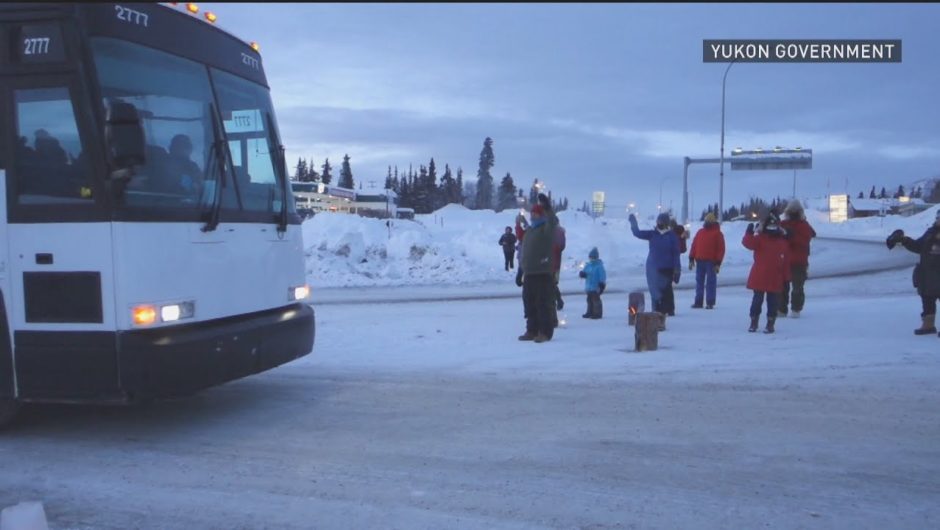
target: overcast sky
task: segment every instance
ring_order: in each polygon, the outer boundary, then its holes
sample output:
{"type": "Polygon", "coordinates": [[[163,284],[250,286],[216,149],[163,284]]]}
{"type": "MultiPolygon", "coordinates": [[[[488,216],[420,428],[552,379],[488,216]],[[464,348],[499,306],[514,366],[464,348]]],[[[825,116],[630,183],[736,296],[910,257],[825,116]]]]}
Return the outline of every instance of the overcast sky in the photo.
{"type": "MultiPolygon", "coordinates": [[[[291,167],[300,156],[339,165],[344,154],[349,153],[355,179],[382,185],[388,165],[426,164],[432,156],[439,168],[463,166],[465,177],[475,177],[483,138],[494,138],[496,181],[510,171],[517,184],[528,187],[536,177],[578,206],[595,190],[606,190],[609,208],[624,208],[629,201],[654,210],[663,186],[663,202],[680,210],[683,156],[719,156],[722,77],[726,65],[702,63],[702,39],[898,38],[903,40],[903,64],[735,64],[727,77],[726,156],[735,147],[801,147],[814,149],[814,170],[798,172],[797,195],[816,196],[847,191],[854,194],[875,184],[893,187],[940,174],[940,5],[918,4],[727,5],[485,4],[203,4],[218,14],[220,25],[244,39],[259,42],[291,167]]],[[[792,195],[793,171],[733,172],[725,165],[726,205],[752,196],[792,195]]],[[[694,211],[718,200],[718,166],[693,166],[689,176],[694,211]]]]}

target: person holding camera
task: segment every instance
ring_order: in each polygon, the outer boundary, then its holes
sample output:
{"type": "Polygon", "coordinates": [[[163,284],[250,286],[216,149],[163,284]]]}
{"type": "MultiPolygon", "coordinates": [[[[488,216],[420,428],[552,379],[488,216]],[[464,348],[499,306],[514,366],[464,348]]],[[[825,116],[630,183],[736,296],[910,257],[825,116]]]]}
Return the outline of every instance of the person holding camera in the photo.
{"type": "Polygon", "coordinates": [[[916,239],[906,236],[902,230],[895,230],[887,239],[888,248],[892,249],[899,243],[907,250],[919,255],[920,259],[913,272],[913,284],[921,298],[922,304],[922,323],[920,328],[914,330],[914,335],[928,335],[937,333],[935,318],[936,318],[937,301],[940,297],[940,210],[938,208],[934,224],[930,226],[920,238],[916,239]]]}
{"type": "Polygon", "coordinates": [[[749,223],[742,241],[744,247],[753,251],[753,263],[747,282],[747,288],[754,291],[750,311],[750,323],[749,332],[756,332],[763,303],[766,295],[767,311],[767,321],[764,333],[774,333],[777,314],[777,304],[785,282],[789,280],[789,245],[784,231],[781,227],[778,218],[774,213],[770,213],[761,224],[749,223]]]}
{"type": "Polygon", "coordinates": [[[659,312],[662,316],[660,331],[665,330],[665,318],[667,312],[663,302],[667,290],[672,290],[672,283],[678,284],[681,273],[679,238],[671,228],[669,213],[660,213],[657,218],[655,230],[639,230],[635,214],[630,214],[629,220],[634,237],[649,241],[649,250],[646,262],[646,275],[653,311],[659,312]]]}
{"type": "Polygon", "coordinates": [[[790,279],[785,283],[780,306],[777,314],[782,317],[787,317],[789,308],[792,318],[799,318],[805,304],[805,295],[804,286],[807,279],[811,239],[816,238],[816,232],[808,222],[802,205],[799,200],[794,199],[787,206],[784,212],[786,218],[781,223],[781,227],[786,231],[789,247],[789,263],[790,279]]]}

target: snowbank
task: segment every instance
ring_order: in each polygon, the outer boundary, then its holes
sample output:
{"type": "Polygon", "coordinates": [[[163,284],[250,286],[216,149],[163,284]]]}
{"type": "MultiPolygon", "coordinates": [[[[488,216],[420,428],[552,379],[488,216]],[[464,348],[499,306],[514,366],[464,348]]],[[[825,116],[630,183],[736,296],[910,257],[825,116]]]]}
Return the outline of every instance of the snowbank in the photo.
{"type": "MultiPolygon", "coordinates": [[[[310,284],[316,288],[387,286],[504,284],[512,281],[515,273],[504,271],[502,253],[497,241],[507,226],[512,226],[518,209],[501,212],[469,210],[459,205],[449,205],[431,214],[416,216],[415,220],[392,220],[388,228],[386,221],[342,214],[321,214],[303,222],[303,234],[307,258],[307,273],[310,284]]],[[[558,216],[567,233],[567,248],[563,256],[562,279],[573,285],[577,282],[576,271],[592,247],[597,246],[611,277],[641,275],[647,254],[647,243],[632,237],[627,219],[594,219],[580,212],[566,211],[558,216]]],[[[882,241],[893,229],[900,228],[911,235],[920,235],[934,220],[938,206],[914,216],[855,219],[839,224],[830,224],[825,216],[819,217],[811,210],[807,212],[819,236],[876,241],[882,241]]],[[[722,270],[744,274],[752,261],[752,254],[739,244],[747,223],[741,221],[722,224],[728,247],[722,270]]],[[[831,253],[823,240],[813,244],[813,266],[846,259],[833,249],[831,253]]],[[[702,226],[694,222],[691,237],[702,226]]],[[[640,220],[640,228],[652,228],[647,222],[640,220]]],[[[688,253],[682,256],[683,267],[687,264],[688,253]]]]}

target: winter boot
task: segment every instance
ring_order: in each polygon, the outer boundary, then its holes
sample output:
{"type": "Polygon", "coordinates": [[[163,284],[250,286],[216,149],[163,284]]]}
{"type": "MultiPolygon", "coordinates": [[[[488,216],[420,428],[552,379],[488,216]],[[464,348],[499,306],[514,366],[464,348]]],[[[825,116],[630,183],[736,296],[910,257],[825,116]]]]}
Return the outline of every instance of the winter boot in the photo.
{"type": "Polygon", "coordinates": [[[712,304],[710,304],[706,306],[707,311],[708,310],[710,310],[714,309],[714,305],[712,304]]]}
{"type": "Polygon", "coordinates": [[[750,318],[750,325],[748,329],[749,332],[756,332],[758,325],[759,317],[754,316],[750,318]]]}
{"type": "Polygon", "coordinates": [[[592,316],[590,312],[584,314],[583,313],[582,318],[588,319],[593,317],[592,316]]]}
{"type": "Polygon", "coordinates": [[[542,343],[551,340],[550,338],[542,334],[538,334],[533,340],[533,342],[538,343],[542,343]]]}
{"type": "Polygon", "coordinates": [[[937,330],[935,326],[935,317],[934,313],[929,315],[924,315],[922,318],[923,322],[921,328],[914,330],[915,335],[926,335],[930,334],[937,333],[937,330]]]}
{"type": "Polygon", "coordinates": [[[665,331],[666,329],[665,323],[666,321],[667,314],[665,313],[659,313],[661,318],[660,323],[658,330],[659,331],[665,331]]]}
{"type": "Polygon", "coordinates": [[[793,310],[790,315],[790,318],[796,319],[800,318],[800,311],[794,310],[793,310]]]}
{"type": "Polygon", "coordinates": [[[694,303],[691,307],[691,308],[696,309],[702,309],[703,307],[704,306],[700,303],[694,303]]]}
{"type": "Polygon", "coordinates": [[[774,327],[776,318],[768,318],[767,320],[766,327],[764,331],[764,333],[769,334],[771,334],[775,332],[775,331],[774,327]]]}
{"type": "Polygon", "coordinates": [[[528,331],[526,331],[526,333],[518,337],[519,342],[520,341],[532,341],[536,338],[536,334],[532,332],[528,331]]]}

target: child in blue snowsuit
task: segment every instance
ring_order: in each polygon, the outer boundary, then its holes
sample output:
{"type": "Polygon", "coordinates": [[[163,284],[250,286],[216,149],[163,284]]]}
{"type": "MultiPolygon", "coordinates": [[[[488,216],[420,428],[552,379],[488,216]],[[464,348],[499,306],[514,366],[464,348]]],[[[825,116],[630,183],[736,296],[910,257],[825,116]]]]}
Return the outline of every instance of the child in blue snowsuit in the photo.
{"type": "Polygon", "coordinates": [[[589,252],[589,261],[585,264],[584,269],[580,271],[579,276],[585,279],[585,291],[587,295],[587,312],[582,316],[583,318],[602,319],[602,304],[600,296],[604,291],[606,287],[606,272],[603,263],[599,258],[599,253],[596,247],[589,252]]]}

